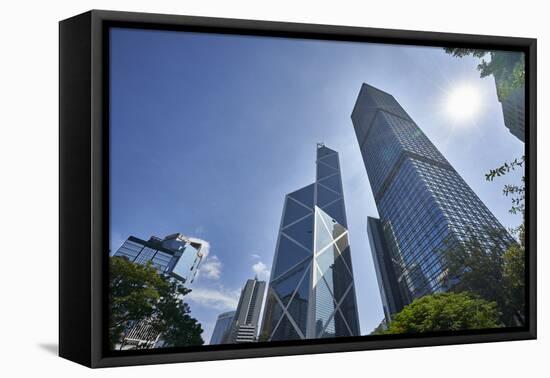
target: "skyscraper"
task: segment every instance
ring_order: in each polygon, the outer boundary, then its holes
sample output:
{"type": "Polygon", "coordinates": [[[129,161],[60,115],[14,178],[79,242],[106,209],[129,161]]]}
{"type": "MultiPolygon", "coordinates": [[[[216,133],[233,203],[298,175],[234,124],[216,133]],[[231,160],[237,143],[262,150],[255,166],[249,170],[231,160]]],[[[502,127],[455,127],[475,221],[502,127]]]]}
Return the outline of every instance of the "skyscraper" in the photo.
{"type": "Polygon", "coordinates": [[[201,261],[208,253],[208,243],[202,240],[185,236],[179,233],[175,233],[167,236],[163,239],[153,236],[147,241],[138,238],[131,235],[113,255],[126,258],[132,262],[139,264],[145,264],[149,262],[160,272],[171,276],[188,284],[192,283],[198,271],[201,261]]]}
{"type": "Polygon", "coordinates": [[[520,81],[514,78],[516,74],[524,70],[524,53],[505,51],[495,51],[491,53],[491,61],[497,62],[498,69],[491,70],[494,77],[498,101],[501,103],[505,127],[509,129],[510,133],[523,142],[525,141],[525,85],[517,83],[520,81]]]}
{"type": "Polygon", "coordinates": [[[388,324],[392,314],[399,312],[404,307],[403,298],[407,298],[406,294],[402,294],[398,279],[394,267],[394,262],[388,248],[387,243],[383,234],[383,228],[379,219],[371,217],[367,217],[367,229],[375,270],[383,306],[385,321],[382,326],[388,324]]]}
{"type": "Polygon", "coordinates": [[[520,141],[525,142],[525,86],[523,85],[514,89],[509,93],[505,95],[501,94],[498,88],[502,86],[501,82],[504,81],[500,76],[495,76],[495,84],[497,89],[498,99],[501,104],[505,126],[509,129],[510,133],[517,137],[520,141]]]}
{"type": "Polygon", "coordinates": [[[228,311],[230,312],[225,312],[219,315],[218,316],[210,341],[209,345],[222,344],[227,335],[230,330],[233,323],[234,318],[236,311],[228,311]]]}
{"type": "MultiPolygon", "coordinates": [[[[188,286],[193,283],[203,258],[207,256],[209,245],[206,241],[185,236],[179,233],[175,233],[167,236],[163,239],[153,236],[147,241],[131,236],[125,241],[113,255],[113,257],[123,257],[136,264],[144,265],[150,262],[154,268],[160,273],[165,274],[177,280],[184,282],[188,286]]],[[[131,323],[127,325],[122,343],[122,347],[126,349],[136,348],[152,348],[156,346],[163,346],[163,341],[158,333],[151,328],[149,320],[131,323]]]]}
{"type": "Polygon", "coordinates": [[[316,182],[286,195],[271,275],[262,327],[262,336],[270,340],[306,339],[343,336],[354,336],[360,334],[353,275],[338,153],[322,144],[317,144],[316,182]]]}
{"type": "Polygon", "coordinates": [[[260,281],[256,278],[247,280],[247,281],[241,292],[238,304],[230,330],[226,337],[223,339],[222,343],[240,343],[255,342],[257,339],[257,335],[259,324],[259,320],[261,308],[263,302],[266,284],[265,281],[260,281]]]}
{"type": "Polygon", "coordinates": [[[380,219],[369,218],[368,232],[387,322],[391,315],[413,300],[426,294],[447,290],[449,283],[442,255],[474,237],[485,248],[506,248],[513,240],[494,216],[394,98],[389,94],[363,83],[351,117],[377,207],[380,219]]]}

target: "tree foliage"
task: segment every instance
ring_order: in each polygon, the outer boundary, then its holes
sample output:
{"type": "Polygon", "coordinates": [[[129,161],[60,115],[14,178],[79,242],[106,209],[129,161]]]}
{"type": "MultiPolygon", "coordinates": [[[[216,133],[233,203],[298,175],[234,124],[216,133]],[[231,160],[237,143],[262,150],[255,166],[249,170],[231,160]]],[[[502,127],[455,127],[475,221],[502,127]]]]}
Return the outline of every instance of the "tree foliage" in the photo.
{"type": "MultiPolygon", "coordinates": [[[[479,241],[473,238],[450,250],[444,256],[448,271],[448,277],[454,278],[453,291],[466,291],[474,293],[487,300],[496,302],[501,313],[501,321],[508,326],[516,326],[523,325],[525,321],[525,230],[523,221],[520,227],[510,230],[519,237],[517,242],[512,242],[505,248],[498,247],[498,241],[505,239],[504,235],[492,235],[495,247],[491,248],[483,247],[479,241]]],[[[504,185],[503,195],[512,197],[512,205],[509,211],[513,214],[521,214],[524,218],[525,208],[525,176],[522,176],[520,185],[504,185]]],[[[523,168],[525,164],[525,155],[510,162],[506,162],[496,169],[491,169],[485,176],[487,181],[492,181],[507,174],[512,171],[523,168]]]]}
{"type": "Polygon", "coordinates": [[[109,333],[111,348],[122,342],[124,331],[132,324],[142,321],[147,321],[154,331],[160,334],[166,346],[177,346],[200,345],[204,343],[201,336],[203,331],[201,325],[189,315],[190,311],[189,305],[183,302],[183,297],[190,292],[182,283],[160,274],[151,264],[145,265],[135,264],[122,257],[111,257],[109,271],[109,294],[110,306],[109,333]]]}
{"type": "Polygon", "coordinates": [[[470,55],[482,59],[477,68],[482,78],[491,75],[499,79],[496,83],[497,87],[497,94],[500,101],[509,96],[514,89],[523,87],[525,82],[525,66],[524,55],[516,52],[495,51],[461,48],[444,48],[445,52],[459,58],[470,55]]]}
{"type": "MultiPolygon", "coordinates": [[[[516,214],[520,214],[524,215],[525,209],[525,175],[523,175],[521,179],[521,185],[505,185],[503,189],[503,194],[508,197],[511,197],[512,201],[512,206],[509,213],[516,214]]],[[[485,175],[487,181],[494,181],[495,178],[504,176],[508,173],[517,169],[523,169],[525,162],[525,156],[518,159],[517,158],[510,162],[506,162],[496,169],[492,169],[485,175]]]]}
{"type": "Polygon", "coordinates": [[[514,326],[523,324],[524,318],[524,305],[525,295],[522,291],[524,279],[524,245],[512,242],[505,248],[499,245],[505,237],[492,232],[492,236],[494,247],[488,248],[475,238],[470,239],[447,251],[444,256],[448,277],[452,282],[450,290],[454,292],[466,292],[473,293],[486,300],[496,303],[500,311],[500,321],[507,326],[514,326]]]}
{"type": "Polygon", "coordinates": [[[378,333],[383,334],[391,334],[414,333],[441,331],[452,331],[474,329],[484,329],[501,327],[502,325],[499,320],[499,313],[495,302],[489,302],[469,293],[453,293],[449,292],[429,295],[415,300],[410,304],[404,307],[402,311],[395,315],[387,330],[378,333]]]}

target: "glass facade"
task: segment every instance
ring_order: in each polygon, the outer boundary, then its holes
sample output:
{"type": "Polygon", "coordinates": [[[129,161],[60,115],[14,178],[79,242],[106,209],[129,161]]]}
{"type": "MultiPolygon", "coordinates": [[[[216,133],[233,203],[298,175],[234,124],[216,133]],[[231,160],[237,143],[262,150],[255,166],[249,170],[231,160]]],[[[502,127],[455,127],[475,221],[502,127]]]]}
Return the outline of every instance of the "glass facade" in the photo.
{"type": "Polygon", "coordinates": [[[400,290],[399,282],[394,267],[394,262],[391,255],[385,238],[383,232],[382,224],[379,219],[368,217],[367,225],[368,235],[372,253],[376,275],[379,285],[380,294],[382,302],[385,320],[384,326],[391,321],[391,315],[399,311],[403,307],[402,296],[400,290]]]}
{"type": "Polygon", "coordinates": [[[280,340],[316,338],[359,335],[359,326],[346,218],[338,153],[323,145],[317,145],[316,181],[286,196],[269,286],[262,328],[262,334],[270,340],[280,340]]]}
{"type": "Polygon", "coordinates": [[[493,59],[497,59],[499,63],[504,69],[494,72],[493,73],[498,100],[501,103],[505,127],[509,129],[510,133],[523,142],[525,141],[525,85],[523,84],[509,90],[509,79],[508,75],[520,66],[525,64],[524,59],[524,53],[499,51],[492,53],[493,59]]]}
{"type": "Polygon", "coordinates": [[[170,275],[175,278],[188,283],[192,283],[197,273],[201,262],[207,253],[207,243],[198,239],[189,238],[181,234],[173,234],[162,239],[153,236],[147,241],[131,236],[127,239],[117,251],[112,255],[123,257],[135,263],[143,265],[149,262],[161,273],[170,275]]]}
{"type": "Polygon", "coordinates": [[[266,282],[255,279],[248,279],[242,290],[229,334],[224,339],[223,343],[240,343],[255,342],[257,339],[257,333],[259,326],[260,314],[265,292],[266,282]]]}
{"type": "Polygon", "coordinates": [[[416,298],[448,289],[443,254],[468,239],[475,238],[486,248],[504,248],[513,242],[512,238],[467,184],[392,96],[364,83],[352,114],[352,119],[380,218],[369,222],[368,232],[384,304],[385,312],[396,312],[416,298]]]}
{"type": "Polygon", "coordinates": [[[215,327],[212,334],[209,345],[222,344],[227,336],[231,328],[235,315],[235,311],[230,311],[221,314],[218,316],[215,327]]]}

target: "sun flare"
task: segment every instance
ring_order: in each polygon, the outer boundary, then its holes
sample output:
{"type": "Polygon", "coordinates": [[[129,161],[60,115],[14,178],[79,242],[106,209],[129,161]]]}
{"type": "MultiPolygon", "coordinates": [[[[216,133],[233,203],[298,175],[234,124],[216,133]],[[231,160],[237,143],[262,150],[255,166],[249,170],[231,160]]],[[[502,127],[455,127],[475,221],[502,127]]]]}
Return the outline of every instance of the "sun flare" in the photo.
{"type": "Polygon", "coordinates": [[[477,86],[469,83],[461,84],[449,91],[446,101],[446,112],[454,121],[467,121],[479,114],[482,105],[481,92],[477,86]]]}

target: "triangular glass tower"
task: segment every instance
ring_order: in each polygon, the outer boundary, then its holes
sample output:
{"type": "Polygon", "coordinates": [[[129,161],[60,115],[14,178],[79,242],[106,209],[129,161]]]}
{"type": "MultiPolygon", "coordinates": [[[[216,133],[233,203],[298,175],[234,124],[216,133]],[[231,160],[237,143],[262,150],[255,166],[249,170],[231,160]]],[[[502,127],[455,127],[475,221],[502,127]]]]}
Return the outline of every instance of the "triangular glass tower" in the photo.
{"type": "Polygon", "coordinates": [[[355,336],[360,334],[346,218],[338,153],[322,144],[317,144],[317,169],[315,182],[296,191],[286,195],[275,255],[262,328],[262,335],[271,341],[278,340],[306,339],[330,337],[355,336]]]}

